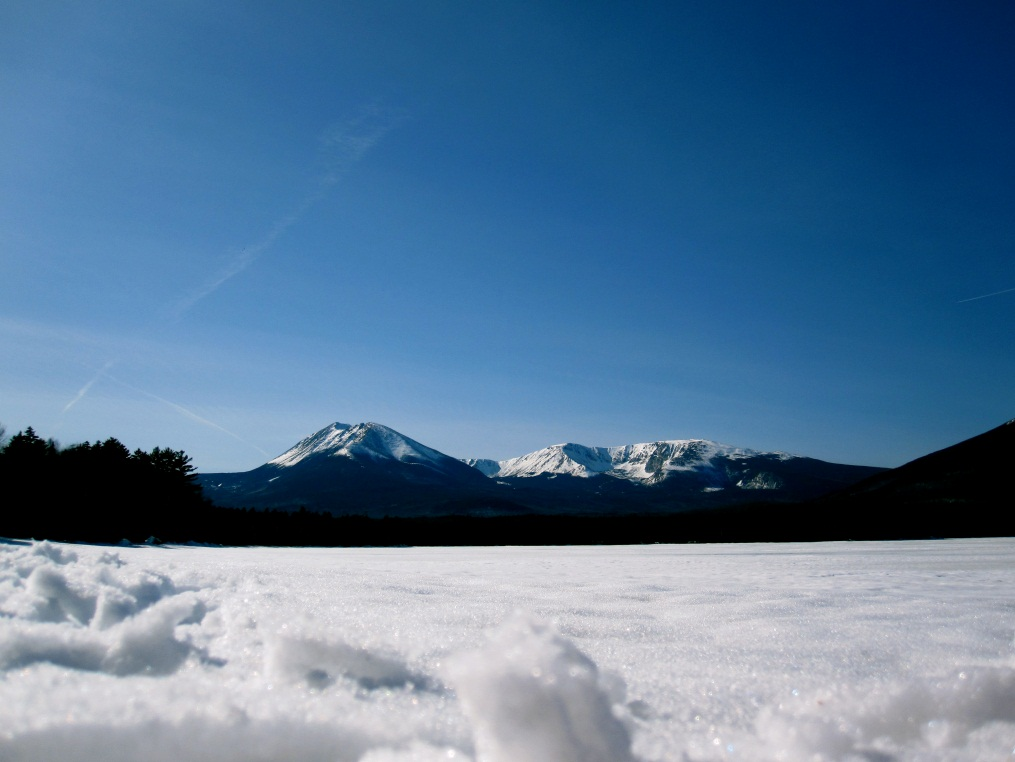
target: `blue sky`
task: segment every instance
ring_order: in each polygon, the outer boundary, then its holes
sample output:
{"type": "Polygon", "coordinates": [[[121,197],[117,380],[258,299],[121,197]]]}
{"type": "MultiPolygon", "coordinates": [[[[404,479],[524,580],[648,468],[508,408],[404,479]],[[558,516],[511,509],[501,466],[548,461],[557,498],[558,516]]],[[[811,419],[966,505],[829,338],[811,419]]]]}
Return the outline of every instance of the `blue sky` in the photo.
{"type": "Polygon", "coordinates": [[[184,448],[203,472],[252,469],[330,422],[378,421],[455,457],[508,458],[565,440],[601,446],[694,437],[851,463],[894,466],[1015,417],[1015,4],[1000,2],[506,2],[51,2],[39,0],[0,8],[0,420],[10,434],[29,425],[64,444],[115,436],[131,447],[184,448]]]}

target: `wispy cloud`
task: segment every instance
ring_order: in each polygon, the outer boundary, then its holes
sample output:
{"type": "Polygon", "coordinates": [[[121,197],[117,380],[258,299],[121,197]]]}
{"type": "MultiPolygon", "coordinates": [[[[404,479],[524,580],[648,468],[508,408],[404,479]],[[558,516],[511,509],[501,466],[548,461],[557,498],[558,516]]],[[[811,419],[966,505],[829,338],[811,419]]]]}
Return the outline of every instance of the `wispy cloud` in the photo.
{"type": "Polygon", "coordinates": [[[271,457],[267,452],[231,431],[214,422],[209,420],[178,404],[145,390],[128,383],[103,371],[102,375],[126,388],[155,400],[173,409],[192,421],[223,433],[256,450],[267,458],[271,457]]]}
{"type": "Polygon", "coordinates": [[[113,367],[116,361],[109,361],[88,381],[66,405],[63,409],[61,415],[65,415],[68,412],[79,402],[85,397],[97,381],[104,377],[109,369],[113,367]]]}
{"type": "Polygon", "coordinates": [[[334,185],[381,140],[407,117],[403,111],[390,109],[373,104],[362,108],[350,117],[332,124],[323,133],[321,137],[322,150],[328,171],[321,177],[321,182],[326,188],[334,185]]]}
{"type": "Polygon", "coordinates": [[[317,203],[376,145],[406,117],[403,112],[374,105],[370,105],[360,109],[350,117],[330,125],[320,137],[321,149],[325,168],[312,192],[308,193],[290,212],[276,222],[261,239],[246,247],[206,281],[181,299],[171,310],[173,320],[179,320],[196,304],[209,296],[230,280],[244,271],[271,248],[282,235],[294,225],[317,203]]]}
{"type": "Polygon", "coordinates": [[[973,301],[987,298],[1011,292],[1015,292],[1015,288],[1009,288],[1003,290],[959,300],[955,303],[961,303],[973,301]]]}
{"type": "Polygon", "coordinates": [[[64,363],[75,347],[85,347],[92,356],[97,348],[114,359],[108,361],[86,381],[61,410],[57,424],[58,429],[65,415],[88,398],[95,386],[102,380],[109,380],[136,393],[164,404],[190,420],[225,434],[252,448],[267,458],[272,456],[259,447],[215,422],[201,416],[183,406],[133,385],[108,372],[115,366],[139,362],[143,364],[156,355],[162,357],[174,348],[164,345],[154,346],[150,343],[89,333],[78,329],[8,319],[0,316],[0,342],[7,348],[27,347],[47,360],[56,356],[64,363]]]}
{"type": "Polygon", "coordinates": [[[106,347],[107,343],[106,337],[83,330],[77,327],[54,325],[0,316],[0,334],[15,340],[29,343],[33,345],[52,344],[73,345],[91,347],[106,347]]]}

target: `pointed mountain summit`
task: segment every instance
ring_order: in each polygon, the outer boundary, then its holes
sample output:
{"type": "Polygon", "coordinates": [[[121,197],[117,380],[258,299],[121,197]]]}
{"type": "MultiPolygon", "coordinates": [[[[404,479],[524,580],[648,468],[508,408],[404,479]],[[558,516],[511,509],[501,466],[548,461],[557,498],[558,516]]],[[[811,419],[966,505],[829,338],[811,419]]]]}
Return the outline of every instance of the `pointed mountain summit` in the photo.
{"type": "Polygon", "coordinates": [[[370,516],[427,515],[432,511],[455,513],[455,501],[465,499],[482,504],[492,484],[484,475],[457,459],[434,450],[386,426],[370,422],[352,425],[336,422],[311,435],[269,462],[248,472],[200,475],[205,496],[222,506],[291,509],[301,507],[337,514],[358,514],[370,516]]]}
{"type": "Polygon", "coordinates": [[[459,461],[415,441],[386,426],[371,422],[350,425],[336,422],[308,437],[283,454],[268,462],[268,465],[290,468],[311,459],[322,457],[344,457],[356,461],[372,461],[377,463],[391,461],[415,465],[440,473],[461,473],[459,461]]]}

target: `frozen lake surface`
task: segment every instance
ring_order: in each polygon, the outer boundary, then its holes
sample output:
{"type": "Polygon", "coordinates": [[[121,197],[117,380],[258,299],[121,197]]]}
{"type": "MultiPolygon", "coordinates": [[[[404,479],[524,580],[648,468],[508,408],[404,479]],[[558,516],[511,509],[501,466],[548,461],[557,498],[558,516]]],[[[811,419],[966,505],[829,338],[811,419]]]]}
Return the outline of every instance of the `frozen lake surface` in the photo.
{"type": "Polygon", "coordinates": [[[400,762],[615,762],[661,760],[1000,760],[1015,757],[1015,539],[926,542],[602,547],[361,549],[108,548],[49,544],[0,544],[0,760],[258,760],[400,762]]]}

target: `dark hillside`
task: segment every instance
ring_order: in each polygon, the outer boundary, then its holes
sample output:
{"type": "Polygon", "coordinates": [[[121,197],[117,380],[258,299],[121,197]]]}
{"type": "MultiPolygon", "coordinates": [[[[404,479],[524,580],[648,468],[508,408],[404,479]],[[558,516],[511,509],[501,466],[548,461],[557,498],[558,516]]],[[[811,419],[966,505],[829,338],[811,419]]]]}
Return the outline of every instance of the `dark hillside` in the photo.
{"type": "Polygon", "coordinates": [[[893,528],[890,533],[917,532],[922,536],[1015,536],[1015,509],[1012,498],[1011,477],[1015,467],[1015,419],[975,437],[917,459],[897,468],[870,477],[812,503],[815,510],[856,527],[866,527],[868,532],[893,528]]]}

